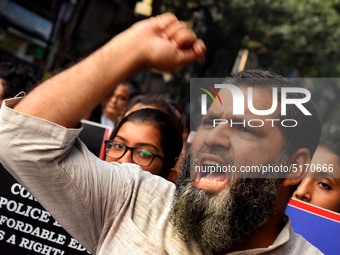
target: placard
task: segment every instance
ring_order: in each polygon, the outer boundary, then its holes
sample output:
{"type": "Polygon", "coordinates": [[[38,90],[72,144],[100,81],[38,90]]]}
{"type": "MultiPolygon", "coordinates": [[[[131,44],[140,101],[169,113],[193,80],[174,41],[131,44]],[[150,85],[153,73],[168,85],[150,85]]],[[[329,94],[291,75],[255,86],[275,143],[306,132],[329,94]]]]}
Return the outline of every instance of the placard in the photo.
{"type": "Polygon", "coordinates": [[[325,209],[302,201],[297,200],[292,198],[289,203],[286,210],[287,215],[289,216],[292,223],[292,226],[295,232],[300,234],[307,240],[315,246],[320,250],[327,255],[338,255],[340,250],[339,234],[340,232],[340,214],[325,209]]]}
{"type": "Polygon", "coordinates": [[[1,254],[12,255],[22,255],[20,254],[31,255],[41,254],[48,255],[86,255],[91,254],[64,230],[46,210],[35,200],[33,196],[8,173],[0,163],[0,177],[1,181],[0,192],[0,248],[1,254]]]}
{"type": "Polygon", "coordinates": [[[104,141],[108,139],[111,133],[111,127],[98,123],[91,121],[85,120],[80,121],[82,122],[83,129],[79,135],[79,137],[81,140],[87,147],[91,152],[100,158],[103,159],[105,158],[105,146],[104,141]]]}

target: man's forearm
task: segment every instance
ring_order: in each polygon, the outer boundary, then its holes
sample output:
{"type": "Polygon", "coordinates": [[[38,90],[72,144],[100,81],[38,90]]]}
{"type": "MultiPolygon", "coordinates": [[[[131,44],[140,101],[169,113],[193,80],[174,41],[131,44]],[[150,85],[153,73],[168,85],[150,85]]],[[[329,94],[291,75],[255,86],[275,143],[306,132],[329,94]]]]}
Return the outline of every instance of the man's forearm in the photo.
{"type": "Polygon", "coordinates": [[[139,68],[136,55],[136,50],[133,46],[133,43],[121,45],[118,37],[114,41],[114,43],[106,45],[102,48],[71,68],[49,79],[39,86],[24,100],[19,103],[15,109],[24,113],[46,119],[66,127],[75,127],[83,116],[103,99],[103,98],[115,85],[139,68]]]}
{"type": "Polygon", "coordinates": [[[38,87],[16,106],[15,110],[48,120],[66,127],[75,127],[83,116],[102,100],[115,85],[139,69],[145,67],[152,67],[164,71],[171,71],[179,67],[204,58],[205,47],[202,41],[198,40],[193,32],[188,29],[171,14],[165,14],[140,22],[117,36],[96,52],[71,68],[46,81],[38,87]]]}

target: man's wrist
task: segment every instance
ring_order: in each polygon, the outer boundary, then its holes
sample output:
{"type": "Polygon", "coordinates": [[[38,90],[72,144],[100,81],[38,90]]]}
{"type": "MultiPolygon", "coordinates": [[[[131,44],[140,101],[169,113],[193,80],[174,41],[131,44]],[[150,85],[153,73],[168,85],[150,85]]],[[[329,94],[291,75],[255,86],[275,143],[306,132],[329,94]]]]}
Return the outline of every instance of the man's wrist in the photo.
{"type": "Polygon", "coordinates": [[[143,46],[141,40],[137,38],[137,37],[129,28],[128,30],[114,37],[105,47],[109,56],[121,56],[114,60],[117,61],[117,65],[112,64],[112,59],[110,59],[111,65],[115,68],[119,67],[123,71],[127,71],[129,75],[141,69],[146,67],[147,63],[145,53],[143,50],[143,46]]]}

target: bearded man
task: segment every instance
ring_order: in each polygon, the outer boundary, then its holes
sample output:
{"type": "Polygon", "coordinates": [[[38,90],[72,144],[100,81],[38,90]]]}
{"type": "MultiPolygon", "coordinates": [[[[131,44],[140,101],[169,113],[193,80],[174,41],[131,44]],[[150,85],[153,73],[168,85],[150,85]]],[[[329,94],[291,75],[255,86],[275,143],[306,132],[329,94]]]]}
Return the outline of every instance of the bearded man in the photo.
{"type": "MultiPolygon", "coordinates": [[[[182,175],[179,180],[171,213],[172,222],[182,238],[188,242],[193,242],[206,252],[214,252],[221,254],[237,251],[274,246],[289,224],[284,212],[289,199],[296,186],[300,181],[302,171],[286,171],[291,167],[303,166],[308,163],[317,145],[320,134],[320,124],[316,110],[310,101],[303,105],[312,113],[306,116],[295,104],[287,105],[287,115],[281,116],[279,106],[273,113],[264,115],[254,115],[247,106],[243,115],[233,115],[232,93],[227,89],[222,89],[218,92],[222,102],[228,102],[221,107],[217,104],[212,104],[197,130],[192,145],[188,150],[182,166],[182,175]],[[241,169],[260,169],[253,166],[260,166],[279,170],[264,174],[259,171],[247,172],[241,169]],[[282,125],[282,119],[295,120],[299,125],[292,127],[287,124],[282,125]]],[[[280,76],[269,72],[258,70],[248,70],[233,75],[224,82],[228,84],[232,84],[240,88],[249,98],[249,88],[252,88],[252,95],[253,108],[260,110],[271,109],[274,101],[272,89],[291,88],[291,84],[280,76]]],[[[290,99],[301,100],[304,95],[300,93],[290,93],[290,99]]],[[[285,250],[281,247],[273,253],[285,250]]],[[[281,98],[280,91],[277,99],[281,98]]],[[[298,246],[300,250],[304,245],[298,246]]]]}
{"type": "MultiPolygon", "coordinates": [[[[172,15],[165,14],[139,23],[116,37],[102,48],[83,61],[40,85],[24,99],[6,100],[0,115],[0,160],[7,170],[32,193],[32,194],[68,232],[93,254],[225,254],[229,253],[242,254],[321,254],[318,250],[293,231],[284,215],[286,205],[293,188],[301,179],[301,175],[273,176],[266,178],[256,178],[238,173],[225,174],[221,172],[207,174],[203,171],[193,171],[194,167],[219,166],[231,166],[237,169],[248,166],[295,164],[300,167],[309,162],[318,141],[320,125],[311,103],[305,105],[312,113],[312,117],[306,117],[297,111],[287,111],[287,117],[299,120],[299,128],[287,129],[267,123],[262,127],[254,130],[250,126],[234,125],[212,125],[214,119],[233,118],[231,107],[217,108],[211,106],[196,134],[193,144],[187,155],[178,187],[162,178],[141,170],[138,165],[111,163],[102,161],[89,152],[77,137],[81,130],[78,126],[82,116],[101,101],[111,87],[141,68],[148,67],[169,71],[194,61],[202,61],[205,49],[203,42],[197,39],[194,33],[172,15]],[[119,64],[112,65],[112,59],[121,59],[119,64]]],[[[282,79],[265,72],[254,71],[240,76],[241,82],[234,80],[232,84],[238,85],[245,92],[247,74],[255,78],[254,99],[256,109],[269,109],[271,100],[270,92],[257,78],[273,78],[284,83],[282,79]]],[[[224,102],[230,102],[230,92],[222,89],[219,93],[224,102]]],[[[249,119],[255,116],[246,108],[243,118],[249,119]]],[[[279,112],[275,111],[265,118],[279,118],[279,112]]],[[[234,122],[243,122],[237,118],[234,122]]]]}

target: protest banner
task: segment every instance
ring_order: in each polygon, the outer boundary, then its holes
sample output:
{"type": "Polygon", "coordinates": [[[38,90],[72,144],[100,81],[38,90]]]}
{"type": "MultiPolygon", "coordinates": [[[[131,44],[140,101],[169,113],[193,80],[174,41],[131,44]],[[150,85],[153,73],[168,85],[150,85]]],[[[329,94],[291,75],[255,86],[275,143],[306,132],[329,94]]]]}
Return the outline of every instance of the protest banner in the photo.
{"type": "Polygon", "coordinates": [[[79,136],[81,140],[87,147],[91,152],[100,158],[103,159],[105,158],[105,146],[104,141],[108,139],[112,130],[111,131],[111,127],[98,123],[86,120],[82,120],[81,122],[82,122],[83,129],[79,136]]]}
{"type": "Polygon", "coordinates": [[[36,200],[32,195],[7,172],[0,163],[0,177],[1,181],[0,192],[0,248],[1,254],[12,255],[16,255],[20,254],[31,255],[41,254],[48,255],[84,255],[90,253],[64,230],[58,223],[36,200]]]}
{"type": "Polygon", "coordinates": [[[286,212],[289,215],[294,231],[300,234],[311,243],[327,255],[334,255],[339,254],[340,248],[339,236],[340,228],[340,214],[336,213],[314,205],[298,200],[292,198],[289,203],[286,212]]]}

